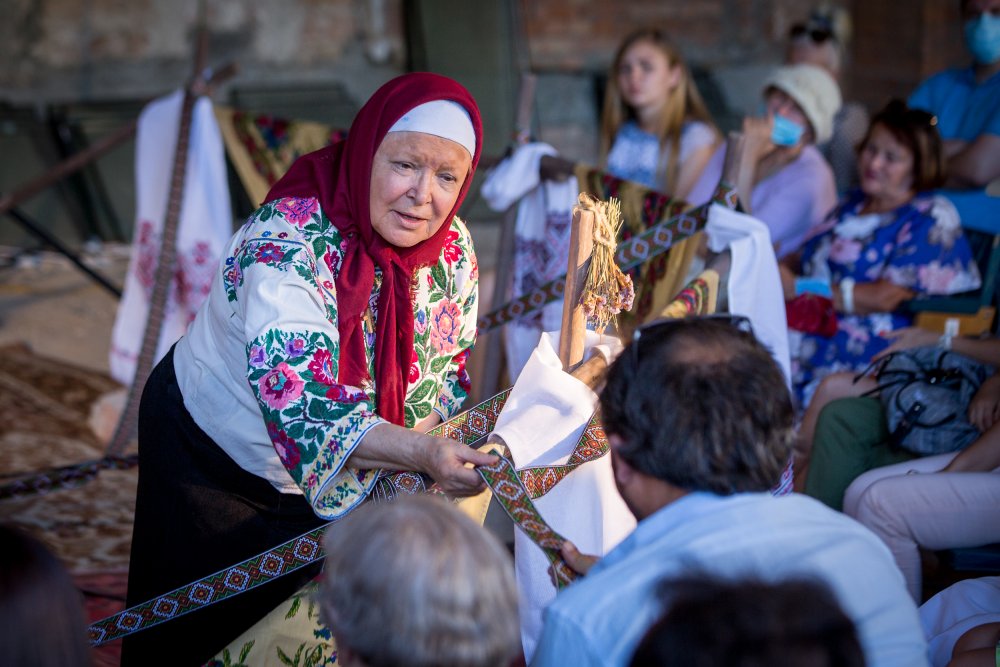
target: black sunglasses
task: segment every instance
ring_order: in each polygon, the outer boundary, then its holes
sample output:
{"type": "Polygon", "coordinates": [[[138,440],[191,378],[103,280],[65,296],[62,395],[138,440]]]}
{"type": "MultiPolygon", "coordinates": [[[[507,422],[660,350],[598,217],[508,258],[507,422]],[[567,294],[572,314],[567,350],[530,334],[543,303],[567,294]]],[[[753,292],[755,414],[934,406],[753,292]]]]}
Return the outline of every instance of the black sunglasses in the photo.
{"type": "Polygon", "coordinates": [[[834,39],[834,34],[829,28],[821,27],[810,27],[804,24],[796,24],[791,29],[789,34],[790,38],[794,40],[807,36],[816,44],[821,44],[826,41],[834,39]]]}
{"type": "Polygon", "coordinates": [[[886,107],[886,114],[895,116],[911,126],[925,128],[937,126],[938,120],[935,115],[924,110],[910,107],[903,101],[899,99],[893,99],[886,107]]]}
{"type": "Polygon", "coordinates": [[[639,326],[633,331],[631,343],[631,361],[634,367],[639,368],[639,355],[638,351],[640,338],[647,332],[665,329],[693,319],[706,320],[727,324],[740,331],[754,335],[752,324],[748,317],[741,315],[726,313],[713,314],[683,318],[660,319],[651,321],[639,326]]]}

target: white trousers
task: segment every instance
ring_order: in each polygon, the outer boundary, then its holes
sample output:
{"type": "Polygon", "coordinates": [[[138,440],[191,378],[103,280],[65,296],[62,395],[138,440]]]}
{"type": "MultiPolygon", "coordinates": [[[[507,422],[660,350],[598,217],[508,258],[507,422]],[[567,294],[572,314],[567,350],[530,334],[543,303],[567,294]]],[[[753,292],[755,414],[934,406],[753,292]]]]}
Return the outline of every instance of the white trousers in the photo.
{"type": "Polygon", "coordinates": [[[922,584],[919,548],[934,550],[978,546],[1000,541],[1000,468],[985,473],[939,473],[955,457],[955,453],[917,459],[872,470],[858,477],[845,492],[844,512],[853,517],[877,534],[889,547],[906,580],[909,591],[919,605],[922,584]]]}

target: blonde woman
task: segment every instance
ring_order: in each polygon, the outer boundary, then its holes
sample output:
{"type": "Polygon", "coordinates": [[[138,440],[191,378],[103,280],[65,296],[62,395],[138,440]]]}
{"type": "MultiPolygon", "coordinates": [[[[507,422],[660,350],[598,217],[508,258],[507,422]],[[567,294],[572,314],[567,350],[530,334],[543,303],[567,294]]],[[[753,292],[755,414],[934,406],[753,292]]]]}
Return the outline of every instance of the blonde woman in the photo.
{"type": "Polygon", "coordinates": [[[637,182],[680,199],[686,198],[712,155],[721,138],[693,81],[689,69],[677,48],[661,30],[647,28],[631,33],[621,44],[610,69],[601,128],[601,149],[607,170],[615,176],[637,182]]]}

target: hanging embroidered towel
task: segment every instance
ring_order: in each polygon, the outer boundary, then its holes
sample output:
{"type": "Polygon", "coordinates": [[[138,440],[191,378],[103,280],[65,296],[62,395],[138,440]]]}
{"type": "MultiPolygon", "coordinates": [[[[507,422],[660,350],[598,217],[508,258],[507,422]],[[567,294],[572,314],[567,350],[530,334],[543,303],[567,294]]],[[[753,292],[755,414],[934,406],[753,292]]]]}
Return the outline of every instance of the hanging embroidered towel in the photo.
{"type": "MultiPolygon", "coordinates": [[[[572,177],[563,182],[541,181],[539,171],[541,158],[546,155],[556,155],[556,149],[544,143],[531,143],[519,147],[490,172],[483,184],[482,195],[493,210],[502,211],[518,202],[514,234],[515,244],[511,282],[507,295],[509,300],[528,293],[549,281],[565,274],[573,206],[576,204],[579,191],[577,179],[572,177]]],[[[536,346],[543,331],[559,329],[564,301],[560,299],[548,304],[540,312],[509,323],[505,326],[504,339],[508,376],[515,380],[536,346]]]]}
{"type": "MultiPolygon", "coordinates": [[[[232,235],[233,225],[223,143],[210,100],[203,97],[196,101],[193,112],[182,203],[176,241],[177,259],[156,354],[157,361],[186,330],[208,293],[226,243],[232,235]]],[[[181,90],[147,104],[139,116],[135,157],[136,209],[132,254],[112,334],[110,368],[112,377],[126,386],[131,384],[145,328],[166,211],[183,96],[181,90]]]]}
{"type": "MultiPolygon", "coordinates": [[[[507,445],[517,469],[566,464],[596,408],[597,395],[588,387],[563,371],[558,356],[558,333],[543,333],[538,344],[518,378],[497,421],[493,434],[507,445]]],[[[634,529],[636,521],[616,490],[609,455],[578,466],[543,496],[534,499],[535,506],[554,531],[574,542],[584,554],[604,555],[634,529]]],[[[543,608],[555,597],[556,589],[548,575],[549,562],[542,550],[523,531],[515,530],[515,566],[520,595],[520,613],[522,641],[526,659],[530,663],[541,629],[543,608]]],[[[611,358],[621,349],[617,339],[588,331],[585,347],[588,359],[592,350],[611,358]]]]}

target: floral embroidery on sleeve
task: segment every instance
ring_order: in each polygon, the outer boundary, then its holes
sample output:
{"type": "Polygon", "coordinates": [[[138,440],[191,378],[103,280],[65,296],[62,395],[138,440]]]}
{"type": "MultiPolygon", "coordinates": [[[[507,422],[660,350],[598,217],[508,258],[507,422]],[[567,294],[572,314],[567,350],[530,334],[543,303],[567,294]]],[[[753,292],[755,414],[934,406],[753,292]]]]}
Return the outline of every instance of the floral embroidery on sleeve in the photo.
{"type": "Polygon", "coordinates": [[[377,476],[370,471],[347,468],[346,461],[369,428],[383,421],[374,413],[374,400],[362,389],[336,383],[339,354],[335,295],[328,254],[339,249],[340,237],[312,199],[283,199],[261,207],[244,230],[244,239],[227,263],[224,278],[231,301],[242,301],[249,341],[247,345],[247,379],[258,404],[268,436],[278,458],[319,515],[330,518],[349,510],[366,496],[377,476]]]}
{"type": "MultiPolygon", "coordinates": [[[[337,383],[339,352],[335,283],[344,250],[342,238],[312,199],[284,199],[262,206],[244,228],[244,237],[224,266],[224,281],[229,298],[245,316],[247,332],[247,379],[258,404],[269,439],[279,460],[319,515],[330,519],[345,513],[366,497],[378,478],[379,471],[352,469],[345,464],[368,430],[383,421],[375,412],[377,387],[353,387],[337,383]]],[[[414,287],[415,338],[405,409],[407,426],[425,417],[435,408],[447,416],[456,414],[469,388],[465,364],[474,339],[477,310],[477,269],[467,229],[456,218],[438,263],[417,272],[414,287]]],[[[381,281],[376,281],[371,303],[376,306],[381,281]]],[[[373,357],[373,340],[366,340],[369,360],[373,357]]]]}
{"type": "Polygon", "coordinates": [[[342,385],[335,382],[336,369],[333,361],[338,354],[338,345],[325,333],[290,332],[273,329],[251,342],[248,351],[250,366],[248,380],[259,403],[268,435],[282,463],[314,507],[335,510],[348,508],[364,497],[368,491],[354,470],[345,468],[345,463],[365,432],[381,420],[374,414],[374,403],[367,393],[359,388],[342,385]]]}

